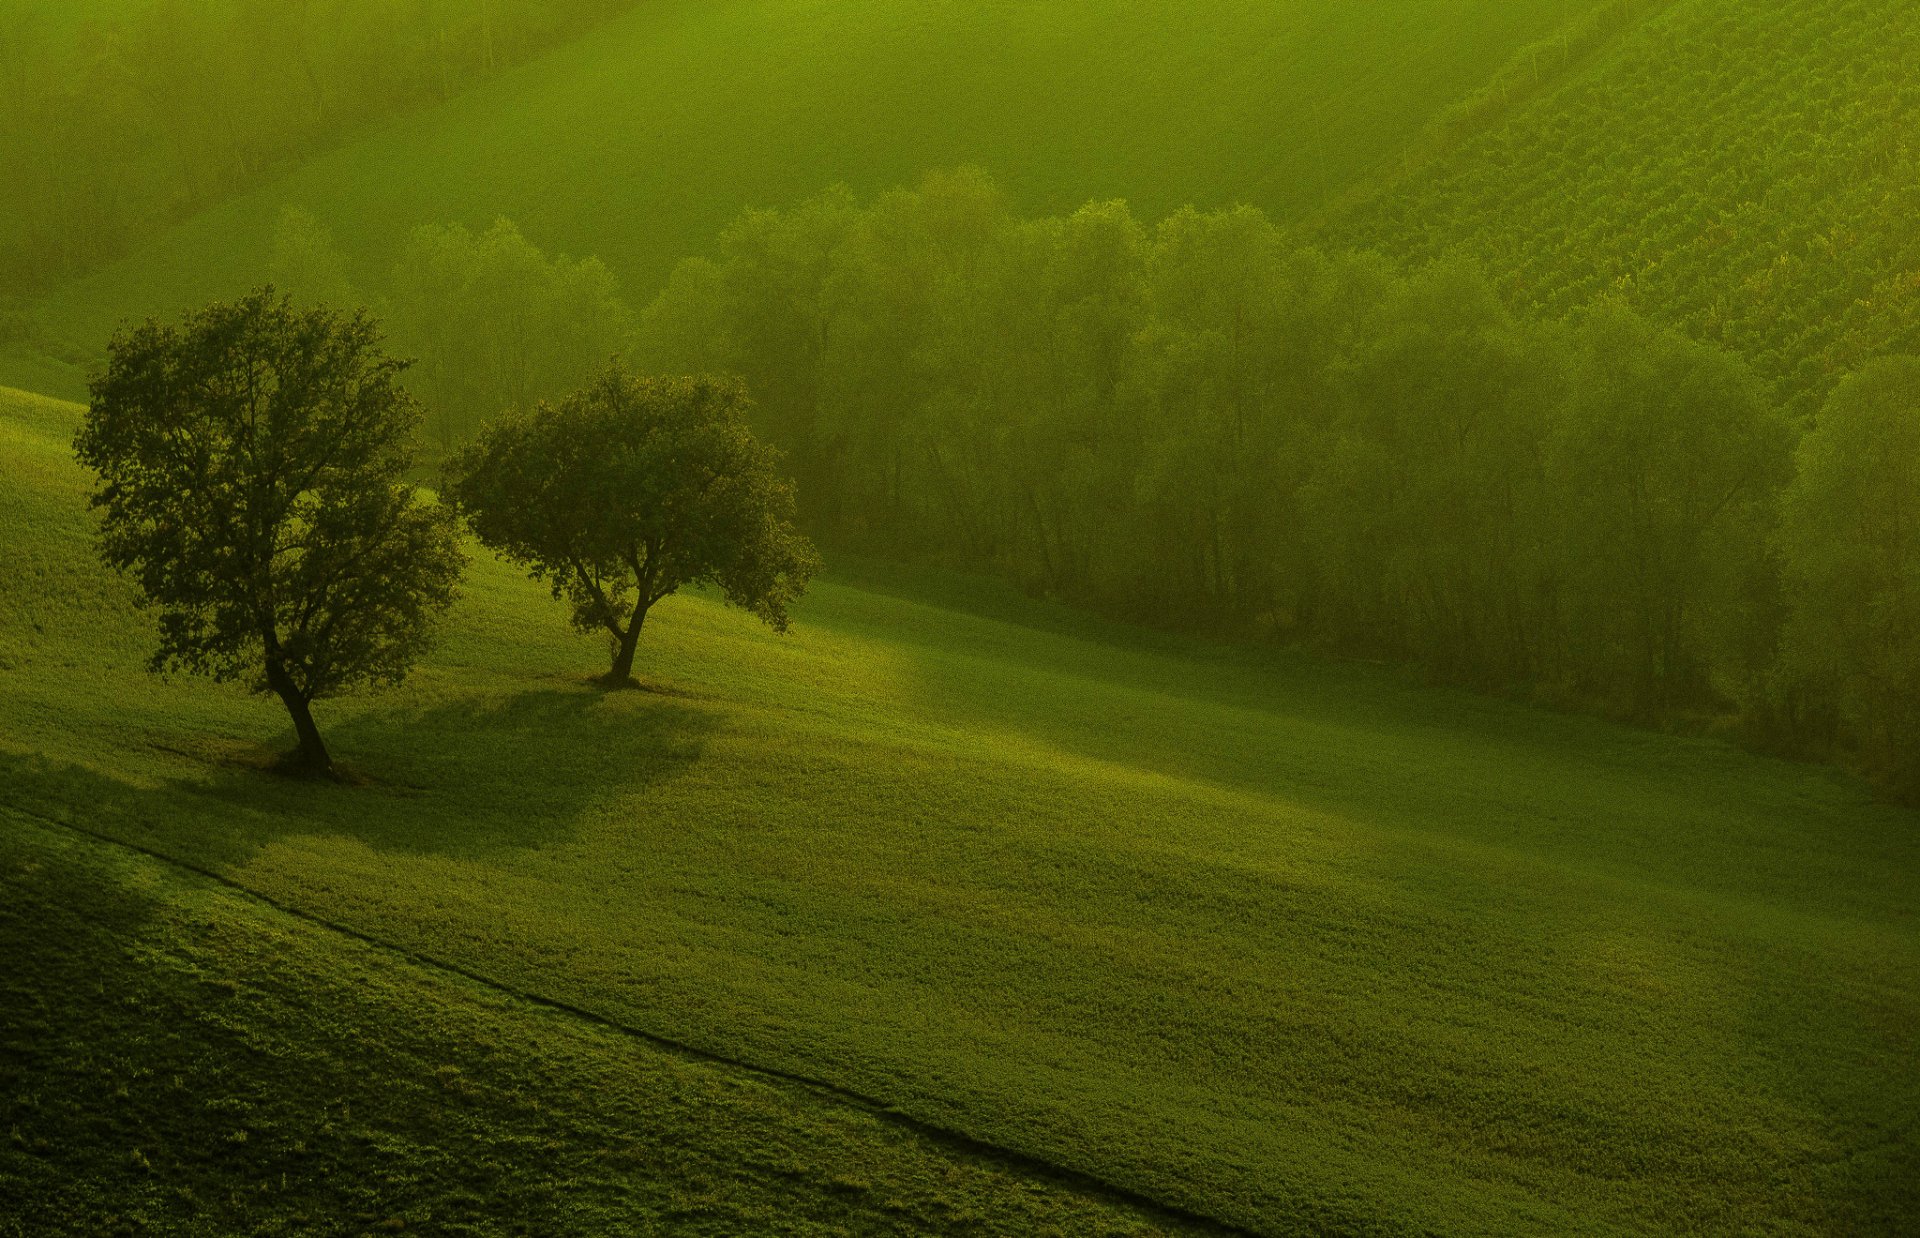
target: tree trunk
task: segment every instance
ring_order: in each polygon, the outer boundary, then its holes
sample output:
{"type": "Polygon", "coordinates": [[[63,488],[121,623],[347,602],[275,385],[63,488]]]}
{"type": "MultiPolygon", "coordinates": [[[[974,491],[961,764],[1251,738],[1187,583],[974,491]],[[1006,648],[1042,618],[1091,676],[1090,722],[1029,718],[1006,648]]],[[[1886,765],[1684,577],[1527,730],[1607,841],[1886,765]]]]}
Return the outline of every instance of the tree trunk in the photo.
{"type": "Polygon", "coordinates": [[[298,747],[291,757],[291,764],[300,771],[318,774],[331,773],[331,759],[311,714],[309,701],[298,691],[291,678],[281,666],[269,663],[267,675],[269,685],[280,698],[291,716],[298,739],[298,747]]]}
{"type": "Polygon", "coordinates": [[[618,687],[626,686],[632,682],[632,669],[638,642],[645,618],[645,610],[636,610],[623,634],[618,638],[611,668],[605,681],[609,686],[618,687]]]}

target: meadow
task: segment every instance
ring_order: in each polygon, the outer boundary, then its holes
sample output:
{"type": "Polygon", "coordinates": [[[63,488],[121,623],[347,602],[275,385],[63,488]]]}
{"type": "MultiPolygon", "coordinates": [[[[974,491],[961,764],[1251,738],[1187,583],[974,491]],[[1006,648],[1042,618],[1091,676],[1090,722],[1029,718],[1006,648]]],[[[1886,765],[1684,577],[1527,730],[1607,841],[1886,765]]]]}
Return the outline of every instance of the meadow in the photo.
{"type": "MultiPolygon", "coordinates": [[[[287,736],[272,704],[204,683],[148,677],[146,623],[89,554],[84,477],[68,454],[78,409],[32,396],[0,395],[0,612],[0,803],[180,859],[298,912],[676,1042],[857,1091],[919,1120],[1259,1233],[1893,1232],[1920,1210],[1917,820],[1838,771],[1434,688],[1387,668],[1186,641],[1106,624],[984,582],[846,560],[809,594],[785,639],[699,595],[663,602],[641,648],[642,692],[598,692],[601,644],[567,634],[561,607],[506,566],[478,557],[445,643],[399,692],[328,706],[320,722],[358,785],[311,786],[263,772],[287,736]]],[[[10,816],[8,848],[48,867],[71,842],[10,816]]],[[[59,863],[125,874],[142,863],[104,851],[59,863]]],[[[317,993],[350,966],[311,948],[317,993]]],[[[409,1049],[393,1059],[399,1077],[427,1068],[409,1049]]],[[[151,893],[178,879],[153,870],[133,882],[151,893]]]]}
{"type": "MultiPolygon", "coordinates": [[[[916,179],[928,168],[974,163],[990,168],[1029,213],[1068,211],[1090,198],[1124,196],[1149,218],[1191,203],[1210,208],[1248,201],[1290,220],[1319,207],[1392,160],[1434,114],[1480,85],[1522,47],[1547,37],[1600,0],[1462,0],[1387,6],[1211,0],[1204,5],[1108,0],[1062,5],[793,0],[650,0],[585,37],[429,110],[402,118],[291,168],[282,178],[206,211],[92,275],[63,284],[34,309],[42,325],[38,350],[70,363],[90,360],[122,316],[168,313],[262,279],[282,208],[307,209],[333,230],[363,287],[378,286],[411,228],[456,221],[479,229],[506,215],[545,249],[605,258],[639,304],[658,288],[675,261],[700,250],[744,208],[785,205],[841,181],[863,194],[916,179]]],[[[47,391],[47,370],[16,345],[0,361],[0,379],[47,391]]],[[[78,371],[65,372],[56,394],[79,396],[78,371]]]]}
{"type": "Polygon", "coordinates": [[[213,881],[0,808],[0,946],[9,961],[0,989],[6,1007],[4,1087],[11,1127],[0,1161],[1,1234],[420,1232],[446,1233],[915,1234],[924,1232],[1141,1235],[1207,1231],[901,1127],[899,1121],[795,1085],[661,1048],[626,1032],[528,1002],[290,915],[213,881]]]}

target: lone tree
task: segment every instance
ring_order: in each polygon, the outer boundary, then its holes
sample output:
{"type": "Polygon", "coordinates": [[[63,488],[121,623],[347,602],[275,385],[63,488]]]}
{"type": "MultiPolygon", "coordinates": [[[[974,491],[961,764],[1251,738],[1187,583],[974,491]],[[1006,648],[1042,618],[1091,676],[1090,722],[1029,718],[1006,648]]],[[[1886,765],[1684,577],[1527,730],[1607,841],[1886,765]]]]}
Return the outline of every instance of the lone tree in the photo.
{"type": "Polygon", "coordinates": [[[753,437],[745,421],[748,398],[738,380],[638,378],[616,363],[587,386],[559,403],[497,420],[449,463],[446,492],[465,513],[478,539],[552,585],[554,596],[571,602],[576,628],[609,633],[614,651],[606,684],[626,687],[644,621],[652,606],[685,585],[706,582],[780,632],[787,628],[787,605],[799,596],[818,564],[812,545],[793,528],[794,490],[776,471],[776,452],[753,437]]]}
{"type": "Polygon", "coordinates": [[[395,382],[405,365],[381,351],[377,329],[365,314],[297,309],[265,288],[231,304],[211,304],[177,327],[152,321],[116,335],[75,445],[78,456],[101,480],[92,504],[104,513],[100,544],[105,562],[131,576],[159,617],[160,642],[151,669],[182,669],[278,695],[290,714],[300,741],[290,767],[320,775],[332,766],[309,706],[357,686],[397,683],[428,644],[434,622],[452,602],[464,564],[455,514],[403,481],[412,463],[419,407],[395,382]]]}

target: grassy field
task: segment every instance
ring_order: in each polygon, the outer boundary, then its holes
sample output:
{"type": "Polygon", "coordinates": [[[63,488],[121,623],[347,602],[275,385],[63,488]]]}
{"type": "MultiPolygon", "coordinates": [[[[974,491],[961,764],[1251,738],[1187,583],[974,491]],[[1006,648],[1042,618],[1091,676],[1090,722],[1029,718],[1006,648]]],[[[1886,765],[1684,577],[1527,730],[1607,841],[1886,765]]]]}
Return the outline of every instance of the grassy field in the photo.
{"type": "Polygon", "coordinates": [[[75,27],[118,19],[139,8],[139,0],[8,0],[15,16],[27,28],[34,31],[67,34],[75,27]]]}
{"type": "Polygon", "coordinates": [[[314,788],[259,772],[288,729],[269,704],[205,684],[145,676],[143,622],[89,559],[82,477],[67,456],[72,407],[11,395],[0,403],[0,802],[139,844],[361,933],[688,1045],[850,1088],[930,1122],[1264,1233],[1897,1232],[1919,1212],[1920,823],[1837,772],[1422,687],[1381,669],[1208,647],[1112,628],[972,582],[846,568],[810,596],[785,640],[697,596],[665,603],[642,654],[650,692],[603,695],[585,683],[605,658],[536,586],[481,560],[445,645],[399,693],[327,706],[320,721],[364,785],[314,788]]]}
{"type": "Polygon", "coordinates": [[[0,1152],[0,1235],[149,1233],[734,1234],[1149,1234],[1202,1232],[906,1131],[898,1123],[797,1086],[671,1053],[604,1026],[527,1003],[266,907],[230,888],[0,809],[0,1085],[10,1125],[0,1152]]]}
{"type": "MultiPolygon", "coordinates": [[[[840,180],[864,193],[915,180],[928,168],[974,162],[989,168],[1029,213],[1068,211],[1091,198],[1125,196],[1149,219],[1181,206],[1252,202],[1287,218],[1319,205],[1393,156],[1439,110],[1475,89],[1520,46],[1543,37],[1598,0],[1438,0],[1361,6],[1329,0],[1087,0],[1074,4],[929,4],[922,0],[652,0],[604,29],[472,93],[313,161],[277,183],[207,213],[130,257],[58,293],[44,309],[49,341],[68,358],[93,355],[121,316],[178,309],[263,279],[273,224],[286,204],[309,209],[332,228],[364,281],[379,280],[408,231],[423,223],[517,220],[540,246],[607,259],[639,302],[650,297],[675,261],[708,248],[720,228],[747,207],[787,205],[840,180]]],[[[19,369],[0,355],[0,378],[26,383],[19,369]]]]}

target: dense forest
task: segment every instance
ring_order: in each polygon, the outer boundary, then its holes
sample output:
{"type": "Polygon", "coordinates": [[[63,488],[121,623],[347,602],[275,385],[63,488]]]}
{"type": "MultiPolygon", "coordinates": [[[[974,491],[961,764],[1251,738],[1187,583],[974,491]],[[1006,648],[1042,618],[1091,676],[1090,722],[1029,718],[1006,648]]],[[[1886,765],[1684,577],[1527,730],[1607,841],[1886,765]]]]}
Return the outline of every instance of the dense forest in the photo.
{"type": "MultiPolygon", "coordinates": [[[[435,62],[419,58],[410,79],[424,105],[376,123],[132,247],[125,257],[27,294],[14,348],[70,368],[57,378],[0,340],[0,380],[77,399],[117,322],[239,295],[256,283],[282,207],[302,208],[328,221],[357,277],[377,284],[408,231],[423,223],[458,222],[478,232],[505,214],[550,248],[601,257],[634,291],[650,295],[680,258],[699,251],[743,207],[786,204],[839,181],[870,194],[942,166],[988,166],[1025,213],[1065,213],[1090,198],[1122,196],[1155,218],[1190,202],[1212,209],[1246,201],[1293,222],[1388,164],[1433,116],[1482,84],[1524,46],[1550,40],[1537,57],[1543,79],[1586,62],[1580,50],[1620,23],[1586,16],[1640,11],[1648,0],[1459,0],[1363,7],[1316,0],[1084,0],[1071,4],[992,0],[963,5],[910,0],[648,0],[441,104],[435,62]]],[[[441,20],[464,24],[498,0],[438,0],[441,20]]],[[[125,204],[142,203],[140,176],[102,165],[125,204]]],[[[72,9],[61,0],[23,0],[56,16],[72,9]]],[[[90,0],[123,8],[146,0],[90,0]]]]}
{"type": "Polygon", "coordinates": [[[532,244],[511,221],[500,220],[478,234],[460,225],[423,225],[406,238],[383,286],[367,292],[356,287],[325,223],[303,211],[288,209],[278,222],[269,272],[273,283],[311,304],[337,306],[374,305],[391,330],[397,346],[416,362],[406,378],[426,410],[426,435],[440,457],[469,440],[497,413],[560,399],[578,387],[609,358],[631,348],[634,318],[609,270],[597,260],[550,255],[532,244]]]}
{"type": "Polygon", "coordinates": [[[630,5],[631,0],[292,0],[116,0],[73,6],[26,3],[0,6],[0,192],[0,289],[34,288],[99,263],[208,204],[285,169],[368,124],[407,109],[445,100],[470,85],[557,43],[630,5]]]}
{"type": "Polygon", "coordinates": [[[833,193],[786,212],[749,212],[723,237],[718,259],[687,262],[644,316],[640,356],[655,368],[744,372],[760,399],[766,433],[787,449],[822,534],[846,544],[1008,574],[1033,589],[1149,624],[1317,645],[1343,654],[1418,663],[1443,678],[1662,723],[1738,713],[1754,737],[1808,751],[1851,750],[1895,786],[1914,787],[1913,700],[1920,700],[1920,546],[1911,522],[1911,459],[1833,446],[1911,437],[1913,363],[1884,362],[1842,388],[1795,460],[1798,426],[1738,355],[1646,320],[1622,296],[1603,296],[1559,319],[1515,318],[1481,270],[1458,259],[1402,270],[1377,257],[1299,249],[1257,211],[1181,212],[1148,229],[1120,203],[1095,203],[1064,219],[1017,220],[985,176],[961,171],[861,206],[833,193]]]}

